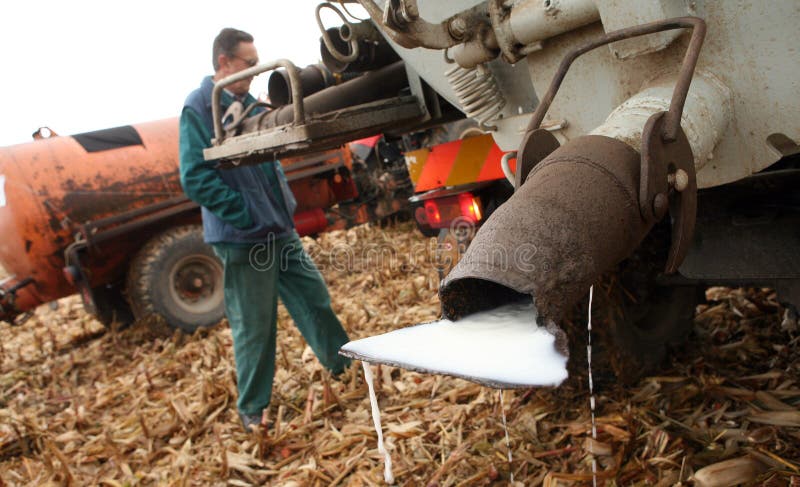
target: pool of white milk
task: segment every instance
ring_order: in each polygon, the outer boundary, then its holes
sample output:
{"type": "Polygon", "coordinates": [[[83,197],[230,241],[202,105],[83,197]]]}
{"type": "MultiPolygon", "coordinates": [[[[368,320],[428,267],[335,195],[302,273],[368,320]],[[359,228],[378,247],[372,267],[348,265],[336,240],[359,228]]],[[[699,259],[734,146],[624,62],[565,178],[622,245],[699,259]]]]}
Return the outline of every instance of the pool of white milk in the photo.
{"type": "Polygon", "coordinates": [[[443,320],[407,327],[379,335],[350,342],[342,347],[343,354],[367,362],[385,364],[427,373],[436,373],[459,377],[496,388],[506,388],[559,385],[567,376],[567,358],[555,349],[555,338],[550,332],[536,325],[536,313],[532,302],[508,304],[492,310],[476,313],[457,321],[443,320]]]}

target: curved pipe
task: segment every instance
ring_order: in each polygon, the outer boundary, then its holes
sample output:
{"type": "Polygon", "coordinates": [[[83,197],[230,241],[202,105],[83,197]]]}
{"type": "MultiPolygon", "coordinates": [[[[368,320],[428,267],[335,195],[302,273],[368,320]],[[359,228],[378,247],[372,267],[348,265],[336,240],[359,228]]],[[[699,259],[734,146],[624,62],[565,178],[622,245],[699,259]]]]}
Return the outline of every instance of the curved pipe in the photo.
{"type": "MultiPolygon", "coordinates": [[[[731,90],[713,74],[700,71],[695,73],[687,97],[688,104],[684,108],[681,118],[681,126],[691,146],[695,166],[698,172],[713,158],[713,150],[726,132],[728,126],[733,117],[733,102],[731,90]]],[[[591,134],[608,136],[624,142],[641,152],[643,131],[648,119],[656,113],[667,111],[676,82],[675,75],[669,74],[652,81],[638,93],[629,98],[612,111],[604,123],[590,132],[591,134]]]]}
{"type": "Polygon", "coordinates": [[[636,249],[653,225],[642,218],[638,203],[640,155],[626,144],[608,137],[590,135],[574,139],[556,150],[535,166],[519,189],[486,220],[462,258],[443,282],[440,291],[443,317],[454,320],[475,312],[495,307],[525,295],[533,297],[541,324],[557,323],[602,274],[627,257],[636,249]]]}
{"type": "Polygon", "coordinates": [[[508,26],[515,42],[524,46],[534,44],[600,20],[600,16],[597,4],[594,0],[526,0],[515,4],[508,18],[508,26]]]}
{"type": "MultiPolygon", "coordinates": [[[[311,116],[395,96],[402,90],[408,86],[408,80],[403,62],[399,61],[378,70],[369,72],[352,80],[322,90],[302,100],[303,114],[307,113],[311,116]]],[[[291,123],[296,123],[296,111],[287,105],[249,117],[242,122],[241,133],[246,133],[291,123]]],[[[294,107],[298,106],[294,97],[293,98],[294,107]]],[[[301,124],[306,120],[301,119],[301,124]]]]}
{"type": "MultiPolygon", "coordinates": [[[[324,66],[320,64],[314,64],[299,70],[298,75],[300,82],[302,95],[306,97],[335,84],[335,81],[330,71],[324,66]]],[[[270,102],[274,107],[287,105],[293,102],[291,83],[288,72],[284,69],[273,71],[268,80],[268,90],[270,102]]]]}

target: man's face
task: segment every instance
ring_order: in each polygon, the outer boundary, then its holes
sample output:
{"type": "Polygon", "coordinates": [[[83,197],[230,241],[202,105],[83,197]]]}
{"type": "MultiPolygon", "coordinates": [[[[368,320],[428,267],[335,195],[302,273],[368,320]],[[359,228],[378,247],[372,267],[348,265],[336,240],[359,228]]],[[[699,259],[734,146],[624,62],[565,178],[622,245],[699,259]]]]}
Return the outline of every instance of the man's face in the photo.
{"type": "MultiPolygon", "coordinates": [[[[259,61],[257,51],[253,43],[240,42],[235,52],[235,55],[230,57],[224,55],[220,56],[220,68],[215,78],[220,79],[256,65],[259,61]]],[[[245,95],[249,90],[253,77],[252,76],[227,86],[227,89],[236,95],[245,95]]]]}

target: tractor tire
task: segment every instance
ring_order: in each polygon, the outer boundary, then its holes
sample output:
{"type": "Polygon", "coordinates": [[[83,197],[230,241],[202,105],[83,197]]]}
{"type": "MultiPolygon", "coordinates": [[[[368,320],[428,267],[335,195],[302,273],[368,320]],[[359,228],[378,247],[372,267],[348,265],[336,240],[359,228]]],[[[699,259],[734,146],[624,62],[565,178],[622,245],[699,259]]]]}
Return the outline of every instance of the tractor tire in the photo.
{"type": "Polygon", "coordinates": [[[470,224],[465,225],[453,225],[449,228],[440,229],[437,239],[437,245],[435,253],[435,266],[437,270],[440,281],[444,279],[456,265],[460,260],[473,238],[475,233],[475,228],[470,224]]]}
{"type": "Polygon", "coordinates": [[[653,286],[648,291],[646,300],[634,303],[626,298],[622,301],[621,316],[610,321],[610,334],[611,364],[619,381],[626,384],[631,384],[646,375],[657,371],[666,357],[669,350],[684,344],[692,330],[696,307],[700,301],[701,289],[695,286],[653,286]]]}
{"type": "MultiPolygon", "coordinates": [[[[668,251],[671,231],[668,221],[662,221],[654,228],[634,254],[604,275],[595,283],[592,311],[592,367],[595,384],[611,383],[634,384],[640,379],[661,369],[670,350],[675,349],[686,342],[693,328],[696,308],[704,299],[704,287],[688,280],[671,280],[662,274],[668,251]]],[[[570,373],[578,376],[585,375],[587,368],[587,297],[579,302],[564,324],[570,340],[570,373]]]]}
{"type": "Polygon", "coordinates": [[[143,246],[131,263],[127,281],[127,294],[136,320],[162,318],[171,327],[191,334],[199,328],[213,325],[220,321],[224,314],[223,267],[210,246],[204,242],[202,229],[198,224],[171,228],[154,237],[143,246]]]}
{"type": "Polygon", "coordinates": [[[126,300],[122,291],[121,284],[117,284],[101,286],[92,288],[92,293],[95,309],[93,314],[97,320],[107,328],[115,326],[121,329],[125,328],[132,324],[135,318],[129,304],[126,300]]]}
{"type": "MultiPolygon", "coordinates": [[[[633,385],[641,379],[662,369],[669,352],[686,342],[693,328],[696,306],[701,301],[702,287],[692,285],[680,286],[655,285],[633,288],[619,284],[619,273],[612,273],[602,278],[594,287],[594,296],[592,310],[592,368],[594,385],[601,390],[613,384],[633,385]]],[[[574,387],[581,388],[588,384],[587,332],[588,295],[578,303],[561,324],[569,339],[569,359],[567,367],[574,387]]]]}
{"type": "Polygon", "coordinates": [[[696,307],[704,298],[704,288],[690,281],[683,282],[679,285],[669,285],[663,281],[662,271],[667,260],[671,231],[668,219],[664,219],[656,225],[637,251],[620,265],[614,280],[615,284],[608,287],[608,297],[612,300],[607,308],[610,358],[614,373],[619,381],[629,384],[648,374],[655,372],[660,368],[670,349],[685,343],[693,327],[696,307]]]}

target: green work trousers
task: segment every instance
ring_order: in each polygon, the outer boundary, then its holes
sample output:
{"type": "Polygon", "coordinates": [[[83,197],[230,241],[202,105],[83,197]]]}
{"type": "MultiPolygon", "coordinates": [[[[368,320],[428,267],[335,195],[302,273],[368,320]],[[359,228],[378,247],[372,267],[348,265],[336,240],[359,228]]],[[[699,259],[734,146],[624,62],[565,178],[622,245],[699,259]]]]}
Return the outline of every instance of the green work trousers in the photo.
{"type": "Polygon", "coordinates": [[[351,362],[338,354],[339,348],[350,340],[331,307],[330,296],[322,276],[303,248],[298,236],[294,235],[255,245],[214,244],[214,249],[224,264],[224,294],[226,314],[232,331],[239,395],[237,406],[241,413],[249,415],[260,414],[270,401],[275,369],[276,347],[277,303],[279,296],[299,330],[322,364],[334,374],[341,373],[351,362]]]}

